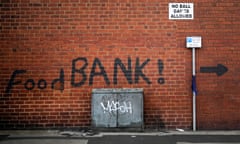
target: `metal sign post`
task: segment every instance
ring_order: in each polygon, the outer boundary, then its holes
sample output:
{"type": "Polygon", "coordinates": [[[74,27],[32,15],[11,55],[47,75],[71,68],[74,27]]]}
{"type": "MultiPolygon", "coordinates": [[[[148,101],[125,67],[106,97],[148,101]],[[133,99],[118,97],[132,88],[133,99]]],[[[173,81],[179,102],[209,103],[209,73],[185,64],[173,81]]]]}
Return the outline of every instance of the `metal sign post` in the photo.
{"type": "Polygon", "coordinates": [[[193,117],[192,115],[193,119],[193,131],[196,131],[196,98],[197,94],[196,81],[196,67],[195,60],[196,62],[195,49],[197,48],[201,48],[202,46],[201,41],[201,37],[197,36],[193,36],[195,37],[187,37],[186,40],[186,44],[187,48],[192,48],[192,84],[193,100],[193,117]]]}
{"type": "Polygon", "coordinates": [[[192,48],[192,82],[193,96],[193,131],[196,131],[196,90],[194,90],[194,87],[196,87],[196,84],[193,84],[196,82],[195,78],[196,80],[196,76],[195,67],[196,67],[195,62],[195,48],[192,48]]]}

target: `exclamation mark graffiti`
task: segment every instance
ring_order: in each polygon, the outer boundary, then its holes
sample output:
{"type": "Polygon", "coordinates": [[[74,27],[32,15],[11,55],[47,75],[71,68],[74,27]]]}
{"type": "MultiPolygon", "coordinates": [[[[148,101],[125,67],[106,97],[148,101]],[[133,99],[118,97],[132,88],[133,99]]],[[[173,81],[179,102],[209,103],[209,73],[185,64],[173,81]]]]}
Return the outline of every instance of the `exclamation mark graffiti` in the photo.
{"type": "Polygon", "coordinates": [[[158,67],[160,78],[159,76],[158,83],[160,84],[164,84],[165,82],[164,78],[163,77],[162,78],[163,74],[164,65],[162,60],[158,59],[158,67]]]}

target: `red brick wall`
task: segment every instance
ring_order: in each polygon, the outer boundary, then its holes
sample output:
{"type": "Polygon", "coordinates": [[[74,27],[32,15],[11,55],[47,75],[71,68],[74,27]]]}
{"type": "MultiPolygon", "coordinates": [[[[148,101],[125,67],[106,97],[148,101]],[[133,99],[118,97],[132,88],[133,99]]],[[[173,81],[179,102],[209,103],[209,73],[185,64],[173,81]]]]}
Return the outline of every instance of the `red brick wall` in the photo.
{"type": "Polygon", "coordinates": [[[214,2],[208,4],[206,3],[199,4],[202,10],[199,14],[200,15],[199,22],[199,26],[202,35],[204,39],[203,49],[200,50],[198,54],[198,66],[217,66],[217,64],[222,64],[228,67],[228,72],[221,76],[217,76],[213,74],[199,73],[198,78],[198,87],[199,91],[198,104],[198,124],[199,128],[204,129],[240,129],[240,106],[239,108],[240,102],[239,88],[240,82],[239,60],[240,46],[239,42],[240,30],[240,18],[237,13],[240,5],[237,1],[232,0],[228,1],[214,3],[214,2]],[[203,12],[204,9],[207,12],[203,12]]]}
{"type": "Polygon", "coordinates": [[[0,4],[0,15],[1,19],[0,32],[0,78],[0,128],[59,128],[68,127],[72,128],[89,127],[91,123],[91,89],[96,88],[144,88],[144,115],[145,127],[157,129],[188,128],[192,128],[192,103],[191,80],[191,50],[185,48],[185,37],[195,35],[203,37],[203,48],[197,51],[197,83],[198,87],[197,108],[197,127],[201,129],[240,129],[240,96],[238,92],[239,82],[239,57],[240,19],[238,10],[240,6],[238,0],[218,1],[210,0],[200,1],[194,0],[194,20],[168,20],[168,0],[138,0],[134,1],[124,0],[80,0],[28,0],[24,1],[16,0],[2,0],[0,4]],[[214,66],[218,64],[222,64],[228,67],[228,72],[221,76],[211,73],[200,73],[200,67],[207,66],[214,66]],[[120,68],[121,63],[125,66],[128,76],[126,77],[120,68]]]}

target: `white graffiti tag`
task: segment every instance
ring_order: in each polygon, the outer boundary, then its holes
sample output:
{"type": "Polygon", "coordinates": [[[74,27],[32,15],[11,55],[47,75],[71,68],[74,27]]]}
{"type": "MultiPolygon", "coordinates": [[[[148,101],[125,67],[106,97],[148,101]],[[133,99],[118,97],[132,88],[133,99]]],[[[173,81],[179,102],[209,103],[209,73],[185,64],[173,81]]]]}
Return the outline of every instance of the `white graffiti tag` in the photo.
{"type": "Polygon", "coordinates": [[[112,113],[118,111],[122,113],[128,113],[132,114],[132,106],[131,102],[119,102],[111,101],[107,101],[107,105],[106,106],[102,103],[104,102],[101,102],[101,106],[104,111],[105,114],[107,112],[112,113]]]}

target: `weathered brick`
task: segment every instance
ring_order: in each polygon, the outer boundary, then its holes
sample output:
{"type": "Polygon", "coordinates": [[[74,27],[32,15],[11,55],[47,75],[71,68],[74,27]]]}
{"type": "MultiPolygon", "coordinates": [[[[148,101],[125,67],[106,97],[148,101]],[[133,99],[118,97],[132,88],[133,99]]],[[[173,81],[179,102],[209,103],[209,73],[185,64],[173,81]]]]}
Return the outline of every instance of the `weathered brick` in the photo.
{"type": "Polygon", "coordinates": [[[1,79],[0,86],[0,128],[50,128],[73,127],[90,127],[91,122],[91,89],[96,88],[144,88],[144,119],[146,128],[160,129],[187,128],[192,128],[191,56],[191,50],[185,48],[185,36],[201,35],[203,39],[203,49],[197,50],[196,63],[198,92],[197,103],[197,126],[201,129],[239,129],[239,105],[240,100],[238,92],[239,82],[239,36],[239,17],[238,13],[239,5],[235,0],[216,2],[211,0],[195,1],[194,20],[168,20],[168,1],[152,0],[140,0],[132,2],[125,0],[114,0],[108,1],[102,0],[80,1],[76,0],[54,1],[12,1],[4,0],[0,5],[0,16],[1,20],[0,33],[0,75],[1,79]],[[200,66],[214,66],[221,64],[228,66],[228,72],[219,77],[212,73],[200,73],[200,66]],[[114,67],[116,58],[121,60],[121,65],[128,68],[128,62],[131,61],[131,73],[127,74],[128,80],[125,74],[119,67],[114,67]],[[163,62],[163,67],[159,64],[159,60],[163,62]],[[113,75],[117,68],[118,74],[113,75]]]}

